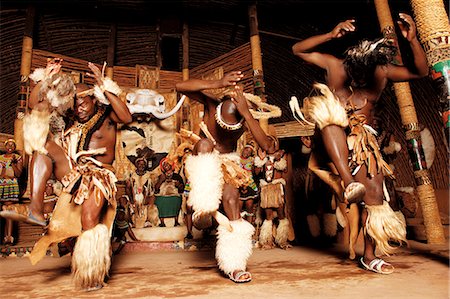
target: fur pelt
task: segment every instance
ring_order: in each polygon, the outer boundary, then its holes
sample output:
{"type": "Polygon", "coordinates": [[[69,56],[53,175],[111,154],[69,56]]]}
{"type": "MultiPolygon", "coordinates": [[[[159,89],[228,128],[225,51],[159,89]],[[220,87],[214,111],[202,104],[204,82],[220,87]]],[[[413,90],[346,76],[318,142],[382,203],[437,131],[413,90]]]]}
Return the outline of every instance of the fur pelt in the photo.
{"type": "Polygon", "coordinates": [[[428,170],[432,165],[434,161],[436,148],[435,150],[435,143],[430,131],[428,128],[424,128],[420,133],[422,142],[422,145],[424,153],[427,166],[428,170]]]}
{"type": "Polygon", "coordinates": [[[76,286],[86,289],[104,285],[104,280],[109,270],[111,262],[110,253],[111,255],[111,250],[110,235],[105,224],[99,224],[91,229],[84,232],[79,236],[74,249],[72,260],[72,272],[74,276],[73,278],[76,286]]]}
{"type": "Polygon", "coordinates": [[[275,241],[277,245],[284,249],[288,247],[289,247],[288,241],[289,229],[289,220],[286,218],[280,220],[276,231],[275,241]]]}
{"type": "Polygon", "coordinates": [[[268,159],[266,156],[264,159],[262,159],[258,156],[256,156],[254,160],[254,166],[260,168],[264,166],[268,159]]]}
{"type": "Polygon", "coordinates": [[[71,77],[67,75],[58,73],[49,78],[47,78],[44,80],[39,92],[40,94],[40,98],[45,99],[49,102],[53,109],[57,111],[61,115],[65,115],[67,111],[73,109],[74,105],[74,98],[76,89],[71,77]]]}
{"type": "Polygon", "coordinates": [[[23,122],[24,146],[25,151],[28,155],[32,155],[35,150],[42,154],[46,155],[47,151],[45,147],[50,126],[50,120],[51,114],[47,111],[42,111],[32,110],[30,114],[25,115],[23,122]]]}
{"type": "Polygon", "coordinates": [[[217,234],[216,257],[218,264],[220,270],[227,274],[237,270],[246,270],[247,262],[252,253],[252,236],[255,229],[251,224],[243,219],[233,221],[229,221],[234,231],[230,232],[225,226],[219,225],[217,234]]]}
{"type": "Polygon", "coordinates": [[[330,213],[324,213],[323,216],[323,231],[325,235],[329,237],[333,237],[336,236],[337,230],[337,221],[336,214],[330,213]]]}
{"type": "Polygon", "coordinates": [[[312,237],[316,238],[320,236],[320,234],[321,228],[319,219],[317,215],[315,214],[310,214],[312,215],[307,215],[307,217],[306,217],[309,230],[312,237]]]}
{"type": "Polygon", "coordinates": [[[33,80],[35,84],[45,79],[45,73],[46,69],[44,68],[36,68],[29,76],[29,78],[33,80]]]}
{"type": "Polygon", "coordinates": [[[224,184],[222,171],[221,170],[221,161],[219,155],[216,153],[201,153],[203,154],[189,156],[186,160],[186,169],[189,175],[189,180],[191,188],[188,200],[188,204],[193,207],[194,211],[200,211],[212,212],[216,211],[219,207],[222,195],[223,184],[224,184]]]}
{"type": "Polygon", "coordinates": [[[400,244],[407,243],[406,234],[406,227],[394,212],[385,200],[382,205],[364,205],[368,212],[367,219],[364,226],[364,233],[369,235],[374,240],[377,247],[382,254],[389,255],[393,253],[396,247],[390,244],[390,240],[400,244]]]}
{"type": "Polygon", "coordinates": [[[273,232],[272,228],[273,224],[272,220],[267,220],[266,218],[263,223],[260,230],[259,239],[259,244],[262,246],[266,245],[267,246],[273,246],[273,232]]]}
{"type": "Polygon", "coordinates": [[[108,99],[103,92],[107,91],[117,96],[119,96],[122,92],[122,91],[118,84],[114,81],[108,77],[104,77],[102,80],[102,86],[95,85],[94,88],[94,95],[97,100],[101,103],[105,105],[109,105],[110,103],[108,99]]]}
{"type": "Polygon", "coordinates": [[[321,129],[322,129],[329,125],[337,125],[343,127],[348,127],[348,119],[347,114],[344,108],[339,101],[333,94],[329,88],[323,84],[317,83],[313,86],[319,91],[320,95],[306,98],[304,103],[305,115],[309,116],[319,127],[321,129]]]}

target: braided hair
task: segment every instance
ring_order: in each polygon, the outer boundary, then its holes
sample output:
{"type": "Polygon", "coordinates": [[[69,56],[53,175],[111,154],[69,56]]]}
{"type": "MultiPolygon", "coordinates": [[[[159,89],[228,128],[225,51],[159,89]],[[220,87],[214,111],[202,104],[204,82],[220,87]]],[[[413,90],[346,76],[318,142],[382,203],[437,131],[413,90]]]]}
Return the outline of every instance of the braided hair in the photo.
{"type": "Polygon", "coordinates": [[[345,52],[344,65],[346,71],[351,81],[351,86],[357,88],[362,88],[367,87],[373,83],[376,67],[380,65],[385,65],[391,62],[396,54],[397,48],[385,38],[372,41],[363,40],[358,45],[351,47],[345,52]]]}

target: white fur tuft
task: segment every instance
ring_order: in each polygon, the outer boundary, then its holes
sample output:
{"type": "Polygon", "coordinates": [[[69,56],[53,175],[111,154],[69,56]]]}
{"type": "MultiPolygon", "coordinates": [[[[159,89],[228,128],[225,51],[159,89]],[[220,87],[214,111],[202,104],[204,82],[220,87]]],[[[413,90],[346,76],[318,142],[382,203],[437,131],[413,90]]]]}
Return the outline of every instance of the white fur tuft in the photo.
{"type": "Polygon", "coordinates": [[[428,169],[431,168],[435,158],[435,151],[436,151],[435,147],[435,143],[430,131],[428,128],[424,128],[420,133],[422,142],[423,149],[427,166],[428,169]]]}
{"type": "Polygon", "coordinates": [[[29,75],[29,78],[33,80],[35,84],[45,79],[45,73],[46,69],[44,68],[36,68],[33,72],[33,73],[29,75]]]}
{"type": "Polygon", "coordinates": [[[273,224],[272,220],[267,220],[266,218],[263,223],[260,230],[259,239],[259,244],[262,246],[266,245],[273,246],[273,229],[272,231],[273,224]]]}
{"type": "Polygon", "coordinates": [[[216,257],[218,264],[220,270],[227,274],[237,270],[246,270],[247,262],[252,253],[252,236],[254,232],[254,227],[249,223],[242,219],[233,221],[229,221],[234,231],[230,232],[225,226],[219,225],[217,234],[216,257]]]}
{"type": "Polygon", "coordinates": [[[275,242],[282,248],[286,248],[289,244],[288,245],[289,225],[289,220],[286,218],[279,220],[279,224],[276,231],[275,242]]]}
{"type": "Polygon", "coordinates": [[[377,247],[382,254],[390,255],[397,247],[392,246],[390,241],[401,243],[407,243],[406,234],[406,227],[394,212],[385,200],[382,205],[364,205],[368,212],[367,219],[364,228],[364,232],[368,234],[375,242],[377,247]]]}
{"type": "Polygon", "coordinates": [[[111,262],[110,253],[111,249],[110,242],[110,237],[107,226],[103,224],[99,224],[91,229],[84,232],[79,236],[74,249],[72,260],[72,272],[74,276],[74,281],[77,286],[83,288],[92,288],[104,285],[104,280],[109,270],[111,262]]]}
{"type": "Polygon", "coordinates": [[[191,189],[188,200],[188,204],[193,207],[194,211],[199,211],[212,212],[216,211],[219,207],[222,195],[223,183],[224,185],[220,156],[216,153],[204,153],[190,156],[186,159],[186,170],[189,175],[189,178],[191,189]]]}
{"type": "Polygon", "coordinates": [[[47,151],[45,147],[49,130],[50,119],[51,115],[46,111],[42,111],[32,110],[30,114],[28,114],[23,118],[24,146],[25,151],[28,155],[32,155],[35,150],[42,154],[46,155],[47,151]]]}

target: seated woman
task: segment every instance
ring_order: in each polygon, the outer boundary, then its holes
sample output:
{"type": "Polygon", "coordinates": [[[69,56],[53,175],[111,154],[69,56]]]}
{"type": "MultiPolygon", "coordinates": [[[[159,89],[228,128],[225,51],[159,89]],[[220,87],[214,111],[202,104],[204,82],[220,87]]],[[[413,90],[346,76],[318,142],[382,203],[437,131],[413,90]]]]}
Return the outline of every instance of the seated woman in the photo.
{"type": "MultiPolygon", "coordinates": [[[[20,197],[19,181],[18,180],[22,173],[23,168],[22,157],[16,150],[16,144],[14,139],[9,139],[4,142],[6,152],[0,155],[0,202],[3,206],[3,210],[9,209],[8,205],[18,202],[20,197]]],[[[6,222],[5,229],[4,244],[13,244],[14,240],[12,234],[13,224],[12,220],[7,219],[6,222]]]]}
{"type": "Polygon", "coordinates": [[[166,226],[164,220],[166,218],[174,218],[175,222],[174,226],[179,226],[178,217],[179,212],[181,207],[181,195],[184,190],[184,183],[182,178],[179,174],[174,172],[174,166],[167,158],[163,158],[160,163],[161,174],[158,179],[158,181],[155,185],[155,189],[156,199],[155,203],[158,207],[160,220],[161,222],[159,226],[164,227],[166,226]],[[179,199],[172,202],[172,199],[176,199],[175,196],[179,199]],[[170,199],[170,203],[168,202],[170,199]]]}

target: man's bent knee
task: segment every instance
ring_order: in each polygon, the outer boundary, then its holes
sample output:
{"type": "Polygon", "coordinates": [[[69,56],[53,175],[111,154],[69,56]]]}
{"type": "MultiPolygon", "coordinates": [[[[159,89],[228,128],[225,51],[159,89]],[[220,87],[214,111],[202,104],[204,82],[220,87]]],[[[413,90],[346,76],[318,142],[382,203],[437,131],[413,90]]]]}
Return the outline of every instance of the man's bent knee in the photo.
{"type": "Polygon", "coordinates": [[[214,149],[214,144],[211,140],[204,138],[200,140],[199,140],[194,147],[193,152],[194,154],[203,153],[209,153],[213,151],[214,149]]]}

